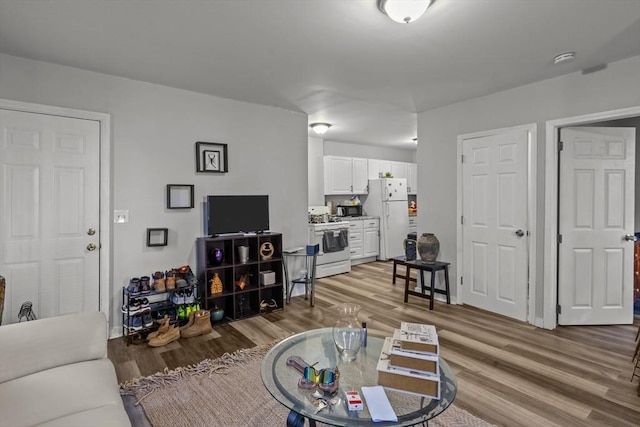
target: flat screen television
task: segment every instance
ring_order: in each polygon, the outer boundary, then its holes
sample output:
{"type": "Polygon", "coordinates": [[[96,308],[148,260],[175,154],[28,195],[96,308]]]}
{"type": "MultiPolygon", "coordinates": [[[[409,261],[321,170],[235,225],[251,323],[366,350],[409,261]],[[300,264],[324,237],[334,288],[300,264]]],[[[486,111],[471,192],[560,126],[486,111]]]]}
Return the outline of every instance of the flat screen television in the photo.
{"type": "Polygon", "coordinates": [[[241,233],[249,233],[253,232],[258,233],[269,230],[269,202],[268,195],[209,195],[207,198],[207,206],[206,210],[208,217],[206,223],[207,227],[206,234],[213,236],[222,234],[241,233]]]}

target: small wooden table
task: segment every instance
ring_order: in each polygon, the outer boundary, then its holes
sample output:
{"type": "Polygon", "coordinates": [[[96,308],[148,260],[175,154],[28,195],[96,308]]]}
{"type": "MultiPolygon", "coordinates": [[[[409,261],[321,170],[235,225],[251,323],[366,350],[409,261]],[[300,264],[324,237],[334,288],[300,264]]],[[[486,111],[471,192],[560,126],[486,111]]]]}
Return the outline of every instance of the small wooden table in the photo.
{"type": "MultiPolygon", "coordinates": [[[[450,287],[448,269],[450,263],[438,261],[429,262],[418,260],[414,260],[412,261],[403,261],[403,265],[406,265],[404,302],[408,302],[408,296],[411,295],[416,296],[430,300],[429,309],[433,311],[434,301],[434,295],[437,293],[446,295],[446,300],[447,304],[450,304],[450,287]],[[410,270],[411,268],[419,270],[422,287],[420,292],[412,290],[409,290],[410,278],[410,270]],[[435,288],[435,273],[442,270],[444,271],[445,283],[445,290],[435,288]],[[425,288],[424,271],[428,271],[431,273],[431,277],[429,289],[430,293],[426,295],[425,288]]],[[[394,260],[394,268],[395,266],[395,258],[394,260]]]]}
{"type": "Polygon", "coordinates": [[[404,274],[398,273],[397,268],[398,265],[407,267],[406,266],[407,261],[405,256],[401,256],[393,258],[392,257],[393,265],[392,284],[395,285],[396,283],[396,278],[408,280],[413,282],[417,282],[416,278],[411,277],[409,273],[410,273],[410,269],[406,268],[404,274]]]}

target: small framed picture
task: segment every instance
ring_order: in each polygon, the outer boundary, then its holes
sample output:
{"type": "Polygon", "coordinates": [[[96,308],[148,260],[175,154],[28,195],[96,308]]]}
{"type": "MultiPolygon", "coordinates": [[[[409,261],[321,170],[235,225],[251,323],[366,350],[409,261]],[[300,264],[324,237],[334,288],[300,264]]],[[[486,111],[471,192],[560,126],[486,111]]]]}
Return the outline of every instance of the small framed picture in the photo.
{"type": "Polygon", "coordinates": [[[194,185],[182,184],[168,184],[166,192],[166,201],[168,209],[188,209],[194,207],[194,185]]]}
{"type": "Polygon", "coordinates": [[[202,142],[196,142],[196,172],[219,173],[224,173],[228,172],[228,163],[227,144],[202,142]]]}
{"type": "Polygon", "coordinates": [[[147,228],[147,247],[167,246],[168,242],[168,228],[147,228]]]}

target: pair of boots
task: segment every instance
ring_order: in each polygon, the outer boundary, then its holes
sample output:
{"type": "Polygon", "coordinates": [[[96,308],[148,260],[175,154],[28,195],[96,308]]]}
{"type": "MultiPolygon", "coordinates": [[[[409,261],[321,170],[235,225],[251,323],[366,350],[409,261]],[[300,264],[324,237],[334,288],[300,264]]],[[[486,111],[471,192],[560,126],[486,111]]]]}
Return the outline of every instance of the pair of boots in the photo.
{"type": "Polygon", "coordinates": [[[150,333],[147,337],[148,345],[152,347],[160,347],[168,344],[181,338],[189,338],[203,335],[212,331],[210,320],[210,312],[207,310],[201,310],[190,313],[189,321],[185,326],[179,327],[170,325],[168,316],[164,317],[157,331],[150,333]]]}

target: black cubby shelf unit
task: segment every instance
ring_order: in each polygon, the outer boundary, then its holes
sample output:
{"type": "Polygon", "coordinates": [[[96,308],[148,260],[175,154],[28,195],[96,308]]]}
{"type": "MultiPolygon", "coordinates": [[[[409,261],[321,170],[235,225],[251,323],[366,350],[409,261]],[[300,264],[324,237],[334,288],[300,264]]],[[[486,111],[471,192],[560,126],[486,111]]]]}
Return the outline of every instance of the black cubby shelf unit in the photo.
{"type": "Polygon", "coordinates": [[[197,239],[197,277],[203,288],[201,292],[205,309],[212,310],[217,306],[225,311],[223,321],[230,321],[282,309],[284,304],[283,276],[282,233],[265,232],[267,233],[246,235],[242,234],[216,237],[202,237],[197,239]],[[211,294],[211,282],[217,273],[222,283],[222,292],[211,294]],[[261,284],[261,272],[268,276],[267,284],[261,284]],[[245,277],[245,285],[242,289],[236,283],[245,277]],[[246,259],[241,258],[242,252],[249,255],[246,259]]]}

